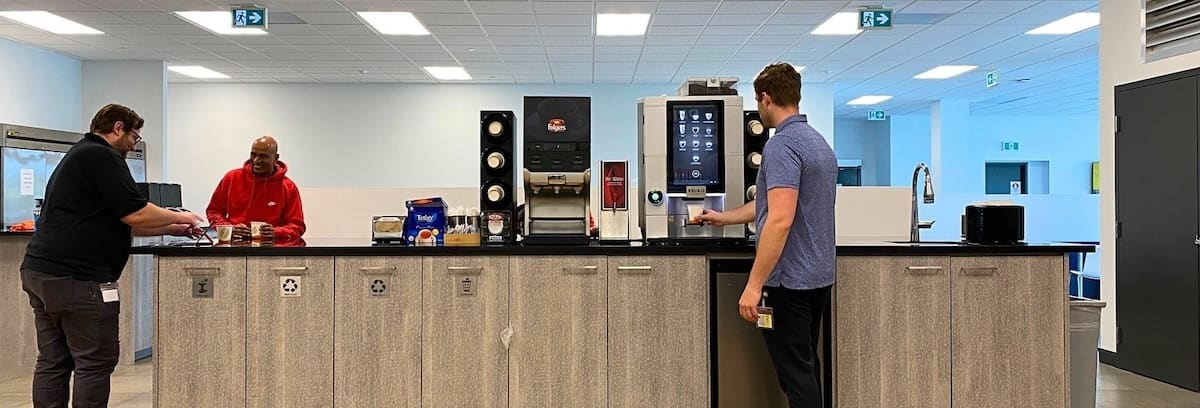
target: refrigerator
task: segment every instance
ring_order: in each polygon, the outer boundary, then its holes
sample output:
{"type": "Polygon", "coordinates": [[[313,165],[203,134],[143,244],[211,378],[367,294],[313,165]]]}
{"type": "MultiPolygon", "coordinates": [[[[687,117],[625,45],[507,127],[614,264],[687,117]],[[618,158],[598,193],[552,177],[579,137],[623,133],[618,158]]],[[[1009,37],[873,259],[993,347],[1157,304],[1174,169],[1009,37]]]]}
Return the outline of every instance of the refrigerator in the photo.
{"type": "MultiPolygon", "coordinates": [[[[3,214],[0,222],[5,231],[26,231],[32,229],[35,209],[44,197],[47,182],[67,152],[83,136],[78,133],[67,132],[5,124],[1,124],[3,138],[0,148],[0,173],[4,174],[0,182],[0,210],[3,214]]],[[[144,182],[146,178],[145,143],[140,141],[133,151],[127,155],[126,162],[135,181],[144,182]]]]}

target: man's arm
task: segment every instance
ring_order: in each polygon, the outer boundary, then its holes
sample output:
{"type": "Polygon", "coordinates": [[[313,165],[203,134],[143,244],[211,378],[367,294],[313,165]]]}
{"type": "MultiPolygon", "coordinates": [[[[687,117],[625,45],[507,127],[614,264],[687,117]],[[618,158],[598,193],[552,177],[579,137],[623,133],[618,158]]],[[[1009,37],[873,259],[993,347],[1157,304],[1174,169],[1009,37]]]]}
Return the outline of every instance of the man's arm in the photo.
{"type": "Polygon", "coordinates": [[[230,186],[230,175],[226,174],[221,180],[211,196],[209,204],[206,209],[206,215],[210,225],[231,225],[232,223],[227,217],[228,194],[230,186]]]}
{"type": "Polygon", "coordinates": [[[154,228],[133,228],[132,232],[134,236],[161,236],[165,235],[180,236],[184,236],[189,235],[193,228],[193,226],[188,224],[173,224],[164,227],[154,228]]]}
{"type": "Polygon", "coordinates": [[[276,242],[290,242],[299,240],[306,231],[306,225],[304,221],[304,217],[301,198],[298,189],[294,184],[288,183],[285,187],[285,193],[287,196],[284,200],[285,204],[281,210],[282,212],[281,217],[284,221],[284,225],[274,226],[272,227],[276,242]]]}
{"type": "Polygon", "coordinates": [[[198,216],[189,212],[175,212],[166,210],[151,203],[147,203],[143,208],[121,218],[121,221],[136,230],[146,231],[166,228],[176,224],[197,225],[200,221],[198,216]]]}
{"type": "Polygon", "coordinates": [[[724,212],[719,212],[706,209],[699,217],[700,221],[710,223],[716,226],[720,226],[738,224],[743,224],[755,221],[755,201],[752,200],[744,205],[735,209],[724,212]]]}
{"type": "Polygon", "coordinates": [[[770,204],[770,209],[761,229],[758,233],[755,256],[751,272],[742,297],[739,303],[740,314],[748,321],[756,321],[758,317],[757,306],[761,297],[761,289],[777,264],[787,240],[790,229],[793,223],[798,199],[798,190],[793,188],[781,187],[769,190],[767,199],[770,204]]]}

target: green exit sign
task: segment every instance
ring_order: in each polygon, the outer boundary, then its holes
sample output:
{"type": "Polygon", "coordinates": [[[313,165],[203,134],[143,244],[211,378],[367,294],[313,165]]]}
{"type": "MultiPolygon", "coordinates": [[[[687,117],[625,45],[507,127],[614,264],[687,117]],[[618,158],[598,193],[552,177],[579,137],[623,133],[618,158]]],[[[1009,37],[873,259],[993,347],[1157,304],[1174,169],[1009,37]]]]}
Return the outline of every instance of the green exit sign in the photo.
{"type": "Polygon", "coordinates": [[[868,121],[881,121],[886,120],[886,112],[883,110],[869,110],[867,116],[868,121]]]}
{"type": "Polygon", "coordinates": [[[859,9],[859,28],[865,30],[872,30],[891,29],[893,24],[893,9],[874,8],[872,9],[859,9]]]}
{"type": "Polygon", "coordinates": [[[267,25],[267,9],[263,8],[232,8],[232,27],[260,27],[265,28],[267,25]]]}
{"type": "Polygon", "coordinates": [[[986,88],[990,88],[998,85],[998,71],[992,71],[987,73],[986,80],[986,88]]]}
{"type": "Polygon", "coordinates": [[[1019,150],[1019,142],[1011,141],[1013,142],[1002,142],[1002,150],[1007,151],[1015,151],[1019,150]]]}

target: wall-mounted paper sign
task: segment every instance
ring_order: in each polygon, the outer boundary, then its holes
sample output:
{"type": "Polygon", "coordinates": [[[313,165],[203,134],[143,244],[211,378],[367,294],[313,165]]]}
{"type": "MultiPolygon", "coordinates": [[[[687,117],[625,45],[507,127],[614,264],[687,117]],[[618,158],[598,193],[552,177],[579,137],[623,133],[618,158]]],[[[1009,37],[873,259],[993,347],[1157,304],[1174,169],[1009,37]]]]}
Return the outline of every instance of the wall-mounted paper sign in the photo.
{"type": "Polygon", "coordinates": [[[20,195],[25,196],[30,196],[34,195],[34,173],[33,169],[23,168],[20,171],[20,195]]]}

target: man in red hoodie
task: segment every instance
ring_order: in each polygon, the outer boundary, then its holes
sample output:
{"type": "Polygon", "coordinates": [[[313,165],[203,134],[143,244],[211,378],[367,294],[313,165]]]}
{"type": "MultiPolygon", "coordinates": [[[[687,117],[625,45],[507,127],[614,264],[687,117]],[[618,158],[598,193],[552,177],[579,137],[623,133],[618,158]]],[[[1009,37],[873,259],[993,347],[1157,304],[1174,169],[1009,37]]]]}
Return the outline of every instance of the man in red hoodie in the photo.
{"type": "Polygon", "coordinates": [[[242,167],[227,172],[214,192],[206,212],[210,225],[234,225],[234,237],[238,240],[250,238],[250,222],[265,222],[260,231],[264,242],[272,242],[279,246],[295,246],[303,244],[302,236],[306,229],[300,195],[297,187],[286,175],[287,167],[279,158],[276,140],[269,136],[263,136],[253,142],[249,158],[242,167]]]}

